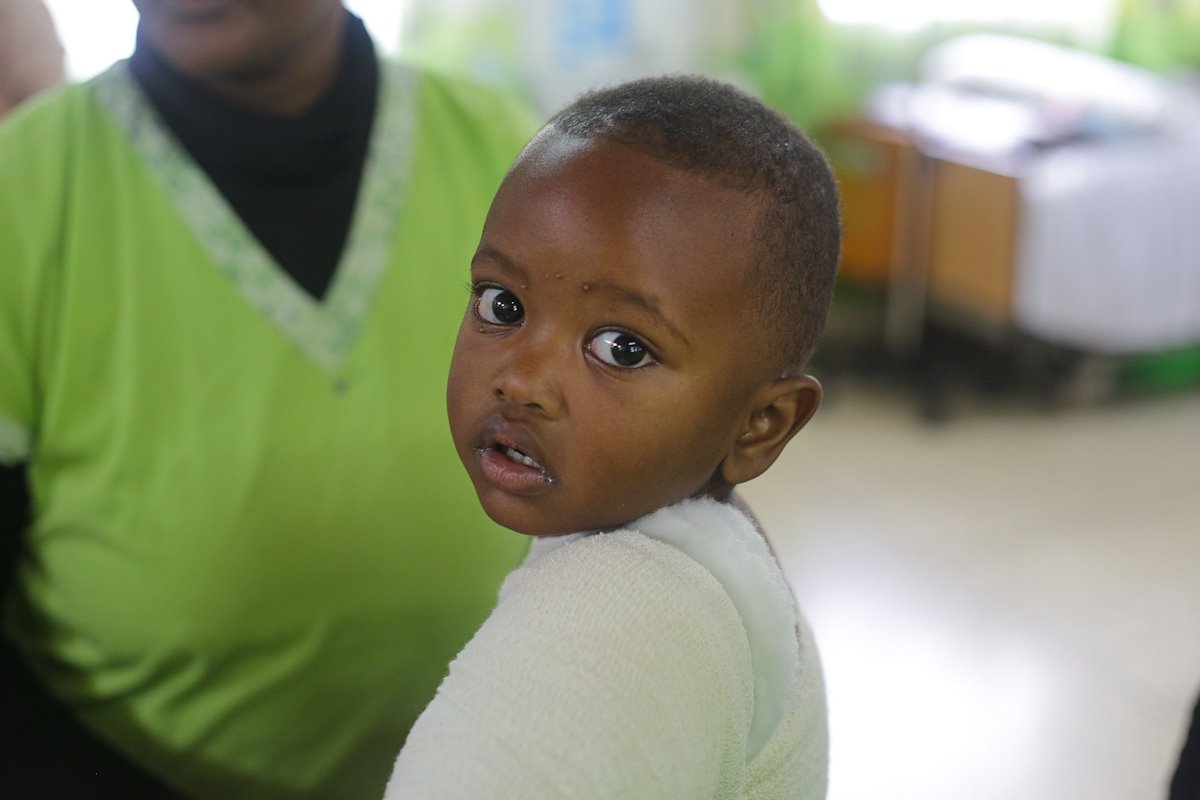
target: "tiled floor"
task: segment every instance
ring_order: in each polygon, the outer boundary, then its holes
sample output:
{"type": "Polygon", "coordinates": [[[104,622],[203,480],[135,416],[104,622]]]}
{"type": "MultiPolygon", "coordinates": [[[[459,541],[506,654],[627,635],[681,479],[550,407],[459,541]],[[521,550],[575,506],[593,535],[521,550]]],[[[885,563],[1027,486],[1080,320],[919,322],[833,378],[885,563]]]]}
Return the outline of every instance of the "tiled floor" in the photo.
{"type": "Polygon", "coordinates": [[[1156,800],[1163,798],[1188,711],[1200,686],[1200,393],[1053,412],[1018,407],[967,409],[937,428],[919,422],[911,396],[885,387],[851,383],[828,386],[826,405],[768,474],[746,486],[743,493],[762,518],[822,646],[831,710],[831,800],[1156,800]]]}

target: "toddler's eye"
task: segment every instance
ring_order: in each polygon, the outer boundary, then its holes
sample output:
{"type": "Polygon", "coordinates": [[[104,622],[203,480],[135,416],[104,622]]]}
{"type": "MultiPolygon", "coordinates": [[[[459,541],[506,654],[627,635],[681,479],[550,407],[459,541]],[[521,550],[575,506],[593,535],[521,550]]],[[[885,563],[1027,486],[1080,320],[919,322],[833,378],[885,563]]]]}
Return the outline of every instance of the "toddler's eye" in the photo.
{"type": "Polygon", "coordinates": [[[524,315],[523,307],[517,297],[507,290],[497,287],[484,287],[479,289],[475,307],[476,313],[483,321],[498,325],[514,325],[520,323],[524,315]]]}
{"type": "Polygon", "coordinates": [[[620,331],[606,330],[600,332],[588,342],[587,347],[590,352],[604,363],[614,366],[633,369],[651,365],[656,362],[647,348],[635,338],[620,331]]]}

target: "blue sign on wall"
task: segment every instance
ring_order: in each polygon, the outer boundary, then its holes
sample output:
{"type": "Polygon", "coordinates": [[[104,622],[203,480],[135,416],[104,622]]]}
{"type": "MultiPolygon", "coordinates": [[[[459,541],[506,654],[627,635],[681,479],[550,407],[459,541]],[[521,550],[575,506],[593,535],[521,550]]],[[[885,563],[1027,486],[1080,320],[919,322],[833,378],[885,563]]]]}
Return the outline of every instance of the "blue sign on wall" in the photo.
{"type": "Polygon", "coordinates": [[[611,56],[629,52],[632,42],[631,0],[559,0],[555,5],[555,30],[559,65],[570,68],[597,57],[611,56]]]}

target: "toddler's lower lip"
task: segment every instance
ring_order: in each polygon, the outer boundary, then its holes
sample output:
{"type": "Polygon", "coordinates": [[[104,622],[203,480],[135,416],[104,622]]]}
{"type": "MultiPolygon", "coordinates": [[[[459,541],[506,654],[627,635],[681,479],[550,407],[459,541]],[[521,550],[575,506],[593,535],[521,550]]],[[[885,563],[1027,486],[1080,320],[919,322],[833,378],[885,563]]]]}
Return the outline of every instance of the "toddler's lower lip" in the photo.
{"type": "Polygon", "coordinates": [[[497,488],[510,493],[528,495],[536,494],[547,489],[553,485],[553,479],[544,469],[513,461],[504,453],[496,448],[479,448],[475,450],[484,478],[497,488]]]}

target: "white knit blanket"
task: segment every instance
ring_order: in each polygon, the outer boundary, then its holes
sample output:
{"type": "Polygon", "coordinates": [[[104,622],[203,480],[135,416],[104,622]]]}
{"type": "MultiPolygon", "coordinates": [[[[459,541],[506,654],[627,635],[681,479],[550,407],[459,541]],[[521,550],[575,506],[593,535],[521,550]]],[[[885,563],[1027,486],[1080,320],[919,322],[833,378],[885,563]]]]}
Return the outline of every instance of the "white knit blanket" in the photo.
{"type": "Polygon", "coordinates": [[[524,565],[505,580],[496,609],[452,664],[439,692],[417,722],[398,757],[385,800],[539,798],[818,800],[825,796],[828,744],[823,683],[815,647],[775,560],[750,520],[730,505],[695,499],[656,512],[621,530],[537,540],[524,565]]]}

